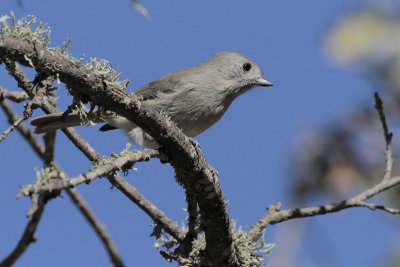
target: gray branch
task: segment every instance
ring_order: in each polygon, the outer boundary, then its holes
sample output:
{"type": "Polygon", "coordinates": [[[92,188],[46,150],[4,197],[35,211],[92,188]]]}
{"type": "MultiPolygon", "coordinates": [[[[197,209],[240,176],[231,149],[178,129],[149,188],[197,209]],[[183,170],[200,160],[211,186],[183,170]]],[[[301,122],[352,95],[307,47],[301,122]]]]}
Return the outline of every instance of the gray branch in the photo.
{"type": "Polygon", "coordinates": [[[5,57],[29,67],[34,66],[35,70],[46,75],[58,75],[59,79],[70,89],[72,94],[81,94],[94,103],[125,117],[139,126],[151,135],[168,153],[171,158],[170,163],[174,168],[179,181],[185,188],[192,188],[199,206],[206,238],[205,265],[222,266],[237,266],[236,256],[232,238],[229,220],[223,195],[219,183],[217,173],[207,162],[199,148],[172,123],[132,96],[84,69],[82,65],[78,65],[60,57],[55,56],[48,52],[45,48],[15,37],[0,35],[0,57],[3,61],[5,57]]]}
{"type": "Polygon", "coordinates": [[[22,236],[17,245],[12,252],[3,259],[0,263],[0,267],[7,267],[12,266],[25,251],[30,244],[31,243],[36,241],[34,234],[38,225],[44,210],[47,200],[47,198],[43,196],[40,196],[37,204],[37,208],[29,220],[29,221],[22,236]]]}
{"type": "MultiPolygon", "coordinates": [[[[169,234],[178,240],[182,240],[185,234],[176,222],[167,217],[166,215],[140,193],[136,188],[125,181],[121,176],[116,173],[107,176],[108,180],[116,187],[127,197],[138,206],[164,229],[169,234]]],[[[101,160],[101,156],[80,136],[74,128],[68,128],[62,130],[64,133],[77,148],[92,162],[96,162],[101,160]]],[[[6,58],[7,59],[2,60],[6,63],[6,67],[10,74],[15,78],[18,83],[18,86],[23,89],[26,93],[32,97],[35,95],[33,92],[34,85],[19,66],[14,62],[6,58]]],[[[49,102],[47,97],[43,97],[41,105],[42,109],[47,113],[56,113],[61,111],[56,108],[49,102]]]]}
{"type": "MultiPolygon", "coordinates": [[[[123,263],[120,257],[116,246],[107,232],[98,219],[83,199],[76,190],[68,188],[67,191],[72,200],[91,225],[100,238],[109,254],[110,257],[115,266],[122,267],[123,263]]],[[[46,192],[40,195],[38,202],[36,198],[37,194],[31,194],[30,196],[32,200],[32,205],[27,214],[32,216],[27,226],[23,236],[17,246],[10,255],[5,258],[0,264],[0,266],[9,266],[21,256],[33,239],[34,234],[44,208],[45,203],[41,200],[42,196],[46,196],[51,195],[50,192],[46,192]],[[32,235],[32,239],[28,237],[32,235]]],[[[40,142],[26,125],[21,124],[16,128],[20,133],[28,142],[40,158],[41,158],[45,161],[46,165],[52,164],[57,169],[61,170],[55,163],[51,163],[52,159],[52,152],[46,150],[52,150],[51,144],[52,140],[51,136],[49,136],[46,142],[48,144],[45,149],[40,142]]],[[[11,121],[16,120],[17,116],[8,102],[4,100],[0,104],[4,111],[11,121]]],[[[49,134],[53,135],[56,133],[51,133],[49,134]]]]}
{"type": "Polygon", "coordinates": [[[390,179],[393,162],[392,153],[391,143],[393,135],[388,129],[385,116],[383,109],[383,103],[381,99],[377,93],[374,94],[375,100],[375,107],[378,112],[380,120],[382,124],[383,131],[386,144],[385,156],[386,166],[384,173],[384,178],[382,179],[386,180],[390,179]]]}
{"type": "Polygon", "coordinates": [[[400,184],[400,176],[397,176],[384,181],[352,198],[339,202],[325,205],[303,208],[280,210],[281,204],[272,205],[268,207],[267,212],[257,223],[252,226],[248,233],[249,238],[254,241],[257,241],[263,230],[265,228],[269,225],[275,224],[292,219],[308,217],[341,211],[342,210],[354,207],[366,207],[372,210],[379,209],[394,214],[399,214],[400,210],[365,202],[368,199],[392,187],[400,184]]]}
{"type": "Polygon", "coordinates": [[[29,97],[26,93],[22,92],[12,92],[5,89],[1,86],[0,87],[0,101],[3,99],[7,99],[14,102],[19,103],[29,99],[29,97]]]}
{"type": "Polygon", "coordinates": [[[11,123],[12,125],[6,130],[3,133],[0,137],[0,142],[1,142],[6,139],[7,136],[17,127],[24,121],[29,118],[32,114],[32,101],[25,105],[25,110],[21,116],[16,120],[11,123]]]}
{"type": "Polygon", "coordinates": [[[84,173],[76,177],[68,179],[55,179],[45,184],[32,184],[25,186],[21,186],[21,187],[17,195],[17,199],[23,195],[28,196],[35,194],[48,193],[58,191],[69,188],[73,188],[80,184],[85,183],[89,183],[98,178],[106,176],[112,175],[114,171],[119,171],[124,169],[128,166],[132,167],[135,163],[143,161],[147,161],[151,158],[158,157],[158,151],[154,150],[145,150],[143,151],[133,151],[128,155],[123,157],[119,157],[102,166],[95,166],[90,169],[87,173],[84,173]]]}
{"type": "Polygon", "coordinates": [[[267,208],[267,212],[258,222],[254,224],[248,232],[248,236],[252,240],[256,242],[261,235],[263,230],[268,226],[292,219],[308,217],[330,213],[353,207],[365,207],[374,210],[378,209],[393,214],[400,214],[400,209],[396,209],[364,201],[390,188],[400,184],[400,176],[390,178],[393,163],[391,146],[392,134],[389,132],[384,114],[382,101],[377,93],[375,93],[375,108],[377,109],[382,126],[386,143],[386,147],[385,154],[386,164],[383,178],[380,183],[369,189],[347,200],[331,204],[313,207],[293,209],[281,210],[281,204],[272,205],[267,208]]]}
{"type": "Polygon", "coordinates": [[[105,247],[115,267],[123,267],[124,265],[120,256],[118,249],[115,244],[112,240],[107,231],[106,228],[100,221],[91,209],[83,197],[79,194],[77,190],[73,188],[70,188],[66,190],[71,199],[75,204],[78,208],[82,214],[87,220],[93,228],[101,240],[105,247]]]}

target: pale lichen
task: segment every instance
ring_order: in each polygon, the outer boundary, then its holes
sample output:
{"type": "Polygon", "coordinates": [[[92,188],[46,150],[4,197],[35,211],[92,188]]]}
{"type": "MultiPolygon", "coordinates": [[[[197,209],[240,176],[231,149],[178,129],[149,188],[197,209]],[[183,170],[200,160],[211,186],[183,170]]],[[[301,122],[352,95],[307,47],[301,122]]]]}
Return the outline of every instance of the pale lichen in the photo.
{"type": "Polygon", "coordinates": [[[37,23],[37,19],[34,15],[29,15],[17,21],[14,14],[11,10],[12,25],[8,25],[7,21],[10,17],[7,15],[0,17],[0,21],[3,25],[0,28],[0,32],[6,35],[23,38],[31,42],[42,45],[42,46],[47,47],[50,45],[50,34],[51,32],[50,27],[40,21],[38,28],[37,26],[34,31],[32,28],[33,24],[37,23]]]}
{"type": "MultiPolygon", "coordinates": [[[[237,229],[236,222],[232,219],[232,235],[237,258],[241,266],[250,267],[256,267],[263,266],[264,257],[270,254],[271,249],[274,247],[274,244],[265,242],[265,235],[264,231],[258,242],[253,242],[247,237],[247,232],[243,230],[240,225],[237,229]]],[[[178,241],[172,237],[161,232],[156,235],[157,239],[154,246],[162,252],[163,257],[170,261],[175,260],[180,261],[182,260],[179,254],[179,249],[177,249],[180,245],[178,241]]],[[[189,258],[185,260],[187,267],[193,267],[202,266],[204,251],[206,247],[205,233],[203,232],[198,235],[198,237],[192,241],[192,249],[189,254],[189,258]]],[[[183,225],[182,230],[187,232],[187,228],[183,225]]]]}
{"type": "Polygon", "coordinates": [[[68,177],[64,172],[60,171],[53,167],[47,167],[40,170],[37,168],[35,168],[36,172],[36,185],[43,185],[47,184],[52,180],[56,179],[60,179],[64,181],[68,181],[68,177]]]}
{"type": "MultiPolygon", "coordinates": [[[[116,87],[120,89],[126,89],[129,83],[129,80],[119,80],[120,72],[118,72],[118,68],[113,68],[112,63],[105,59],[97,58],[91,58],[88,62],[83,64],[85,57],[84,55],[79,59],[72,56],[68,49],[71,42],[70,38],[66,39],[61,47],[58,46],[50,47],[50,36],[51,30],[45,23],[39,22],[39,24],[33,31],[33,25],[38,22],[37,18],[33,15],[29,15],[17,21],[12,10],[10,16],[6,15],[0,17],[0,33],[10,36],[18,37],[42,46],[53,55],[64,59],[74,64],[80,65],[88,71],[99,77],[103,80],[111,83],[116,87]],[[7,23],[10,18],[13,20],[11,26],[7,23]]],[[[74,97],[73,103],[68,110],[77,109],[82,120],[82,124],[87,125],[93,124],[92,115],[85,105],[89,102],[87,97],[75,90],[68,88],[74,97]]],[[[54,79],[60,84],[61,83],[59,72],[61,68],[60,63],[50,61],[45,63],[47,68],[53,69],[54,79]]],[[[32,68],[36,68],[28,56],[25,56],[27,62],[32,68]]]]}
{"type": "Polygon", "coordinates": [[[112,63],[105,59],[104,59],[97,57],[95,58],[90,58],[90,61],[84,64],[85,68],[90,71],[101,77],[105,80],[111,82],[119,88],[121,89],[125,89],[128,85],[130,81],[128,79],[120,81],[119,77],[122,73],[118,72],[118,67],[115,69],[113,68],[112,63]]]}

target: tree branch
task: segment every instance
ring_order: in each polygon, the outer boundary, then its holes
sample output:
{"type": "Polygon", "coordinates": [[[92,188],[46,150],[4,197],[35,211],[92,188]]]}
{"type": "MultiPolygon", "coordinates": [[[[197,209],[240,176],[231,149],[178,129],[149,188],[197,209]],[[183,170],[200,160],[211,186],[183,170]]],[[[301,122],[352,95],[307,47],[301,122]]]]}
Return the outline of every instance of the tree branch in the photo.
{"type": "Polygon", "coordinates": [[[185,193],[186,193],[186,197],[185,199],[187,203],[188,221],[188,230],[186,234],[185,238],[181,244],[181,254],[183,258],[188,258],[189,254],[192,249],[192,243],[197,237],[200,230],[199,224],[198,211],[198,206],[195,197],[193,193],[192,194],[188,188],[185,193]]]}
{"type": "MultiPolygon", "coordinates": [[[[28,141],[35,152],[42,158],[44,155],[44,149],[40,141],[37,139],[35,134],[33,134],[29,127],[28,127],[24,124],[20,124],[17,128],[17,129],[24,138],[28,141]]],[[[0,104],[4,112],[5,112],[9,119],[10,123],[12,123],[18,119],[17,115],[10,104],[7,100],[2,100],[4,101],[0,101],[0,104]]]]}
{"type": "Polygon", "coordinates": [[[26,93],[22,92],[11,92],[5,89],[1,86],[0,87],[0,101],[3,99],[8,99],[11,101],[18,103],[22,102],[29,99],[29,97],[26,93]]]}
{"type": "Polygon", "coordinates": [[[78,92],[94,103],[125,117],[139,126],[153,137],[163,148],[167,150],[179,181],[186,188],[193,188],[196,199],[199,205],[202,222],[206,236],[205,265],[224,266],[237,266],[237,261],[231,233],[230,225],[224,198],[221,191],[216,171],[207,163],[198,146],[194,145],[174,124],[155,112],[138,99],[106,82],[102,78],[90,73],[77,64],[51,54],[43,47],[28,42],[20,38],[0,35],[0,59],[8,58],[29,67],[33,65],[37,72],[49,75],[57,75],[73,93],[78,92]]]}
{"type": "Polygon", "coordinates": [[[76,177],[68,179],[69,180],[57,179],[49,182],[45,184],[32,184],[25,186],[21,186],[21,187],[18,193],[17,198],[21,197],[22,195],[29,196],[32,194],[39,194],[47,192],[52,192],[75,187],[80,184],[85,183],[89,183],[97,178],[112,175],[113,172],[125,169],[128,165],[130,167],[137,162],[146,161],[150,159],[158,156],[158,151],[154,150],[145,150],[143,151],[133,151],[128,155],[124,157],[119,157],[104,165],[96,165],[90,169],[87,173],[84,173],[76,177]]]}
{"type": "Polygon", "coordinates": [[[17,245],[12,252],[3,259],[0,263],[0,267],[5,267],[12,266],[15,262],[25,251],[30,244],[31,243],[36,241],[34,234],[43,213],[46,204],[48,200],[48,198],[42,195],[39,198],[36,210],[35,211],[30,219],[20,240],[17,245]]]}
{"type": "MultiPolygon", "coordinates": [[[[105,226],[103,225],[91,209],[83,197],[79,193],[76,189],[72,188],[66,188],[66,191],[69,196],[71,200],[80,211],[92,227],[102,242],[108,253],[115,267],[123,267],[124,265],[119,253],[118,249],[111,237],[108,233],[105,226]]],[[[54,153],[56,132],[50,132],[43,135],[45,143],[45,151],[43,159],[46,168],[56,164],[52,161],[54,161],[54,153]]],[[[44,86],[50,87],[53,82],[52,79],[45,82],[44,86]]],[[[54,91],[50,91],[48,95],[54,101],[54,91]]],[[[57,169],[61,170],[62,169],[56,166],[57,169]]]]}
{"type": "MultiPolygon", "coordinates": [[[[118,174],[114,172],[114,174],[107,176],[108,180],[127,197],[138,206],[155,221],[162,227],[164,228],[166,232],[178,240],[182,240],[185,234],[179,226],[179,225],[169,218],[151,202],[143,196],[140,193],[136,188],[128,183],[118,174]]],[[[74,128],[68,128],[62,130],[64,133],[77,148],[92,162],[96,162],[101,160],[101,156],[80,136],[74,128]]],[[[3,59],[10,74],[15,78],[18,83],[18,86],[23,89],[26,93],[32,97],[35,95],[33,91],[34,85],[25,74],[21,68],[14,62],[7,58],[3,59]]],[[[46,97],[43,97],[41,105],[42,109],[47,113],[56,113],[61,111],[56,108],[50,103],[46,97]]]]}
{"type": "MultiPolygon", "coordinates": [[[[101,223],[90,209],[83,198],[79,194],[76,190],[69,188],[66,190],[72,200],[96,232],[103,243],[114,265],[119,267],[124,265],[120,257],[116,246],[101,223]]],[[[45,138],[46,146],[45,149],[26,125],[21,124],[16,128],[20,133],[28,142],[40,158],[42,158],[47,166],[52,165],[60,171],[62,169],[52,162],[53,160],[54,137],[55,133],[51,133],[45,138]]],[[[33,236],[37,224],[39,223],[41,214],[44,208],[40,208],[40,196],[39,199],[39,203],[37,203],[36,198],[37,194],[35,193],[30,195],[32,202],[32,206],[28,212],[29,216],[33,211],[33,215],[26,228],[25,233],[33,236]],[[31,222],[34,216],[38,219],[31,222]]],[[[6,267],[8,263],[12,263],[10,260],[16,261],[26,249],[29,243],[22,243],[25,242],[33,242],[27,237],[23,237],[12,253],[5,259],[0,263],[0,267],[2,266],[3,261],[6,267]]],[[[0,102],[1,106],[11,121],[17,119],[17,116],[8,102],[4,101],[0,102]]],[[[51,195],[51,192],[45,192],[39,196],[51,195]]]]}
{"type": "Polygon", "coordinates": [[[12,125],[6,130],[4,132],[0,137],[0,142],[4,140],[5,140],[8,135],[9,134],[24,121],[32,115],[32,102],[29,102],[29,103],[25,105],[25,110],[21,116],[16,120],[13,123],[12,121],[12,125]]]}
{"type": "Polygon", "coordinates": [[[400,176],[390,178],[393,163],[391,146],[392,134],[389,132],[384,114],[382,101],[377,93],[375,93],[375,108],[377,109],[384,133],[386,144],[386,149],[385,154],[386,164],[383,178],[380,183],[347,200],[344,200],[340,202],[320,206],[285,210],[280,210],[281,204],[272,205],[267,208],[267,213],[255,224],[251,228],[248,232],[248,235],[251,240],[256,241],[261,236],[263,229],[269,225],[276,224],[290,219],[308,217],[330,213],[353,207],[365,207],[374,210],[379,209],[392,214],[400,214],[400,209],[395,209],[372,203],[370,203],[364,201],[390,188],[400,184],[400,176]]]}
{"type": "Polygon", "coordinates": [[[120,256],[118,249],[115,244],[112,240],[107,231],[106,228],[100,221],[90,208],[85,199],[81,197],[77,190],[73,188],[70,188],[66,190],[71,199],[79,209],[84,217],[85,217],[101,240],[105,247],[115,267],[123,267],[124,265],[120,256]]]}
{"type": "Polygon", "coordinates": [[[121,176],[117,175],[108,176],[109,181],[145,212],[160,226],[169,234],[175,238],[179,243],[183,240],[185,236],[185,232],[180,228],[178,224],[169,218],[151,202],[143,196],[140,193],[135,186],[133,186],[126,182],[121,176]]]}
{"type": "Polygon", "coordinates": [[[380,120],[381,121],[384,134],[385,142],[386,140],[386,145],[385,156],[386,166],[383,179],[386,180],[390,179],[393,162],[391,144],[392,139],[393,135],[388,129],[385,116],[383,109],[383,103],[377,92],[374,94],[375,100],[375,107],[378,112],[380,120]]]}
{"type": "Polygon", "coordinates": [[[394,214],[400,214],[400,209],[394,209],[374,204],[367,203],[364,201],[392,187],[400,184],[400,176],[396,176],[387,181],[383,181],[375,186],[350,199],[326,205],[303,208],[280,210],[281,204],[279,203],[269,206],[266,214],[255,224],[251,228],[248,232],[249,238],[254,241],[257,241],[264,228],[268,226],[292,219],[308,217],[341,211],[348,208],[357,207],[366,207],[372,210],[379,209],[394,214]]]}

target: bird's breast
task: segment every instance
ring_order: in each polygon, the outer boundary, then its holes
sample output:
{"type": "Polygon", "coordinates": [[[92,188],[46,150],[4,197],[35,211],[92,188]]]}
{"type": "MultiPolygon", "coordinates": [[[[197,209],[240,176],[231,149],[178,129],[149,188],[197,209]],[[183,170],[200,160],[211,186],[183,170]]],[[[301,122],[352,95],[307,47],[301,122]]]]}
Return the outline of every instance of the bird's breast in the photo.
{"type": "Polygon", "coordinates": [[[216,107],[209,105],[206,106],[201,104],[195,104],[190,107],[186,109],[186,112],[180,112],[171,114],[171,118],[184,133],[186,135],[190,137],[194,137],[198,135],[209,128],[221,119],[226,110],[226,108],[220,105],[216,107]]]}
{"type": "Polygon", "coordinates": [[[185,134],[190,137],[194,137],[198,135],[209,128],[221,118],[228,108],[231,101],[227,101],[226,95],[219,93],[219,91],[210,87],[203,88],[195,87],[191,87],[191,89],[185,90],[158,101],[157,104],[157,109],[168,116],[183,132],[185,134]]]}

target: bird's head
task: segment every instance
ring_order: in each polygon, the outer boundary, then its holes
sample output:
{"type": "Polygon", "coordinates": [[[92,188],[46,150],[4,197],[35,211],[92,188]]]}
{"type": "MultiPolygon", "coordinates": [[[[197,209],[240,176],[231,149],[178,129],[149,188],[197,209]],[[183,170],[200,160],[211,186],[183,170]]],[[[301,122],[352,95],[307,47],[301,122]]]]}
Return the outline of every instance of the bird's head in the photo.
{"type": "Polygon", "coordinates": [[[252,60],[236,52],[222,52],[220,53],[216,53],[212,58],[205,62],[213,73],[215,75],[223,79],[224,86],[218,85],[224,90],[229,90],[229,94],[234,95],[234,97],[244,93],[254,87],[261,86],[271,86],[274,84],[263,77],[260,67],[252,60]]]}

